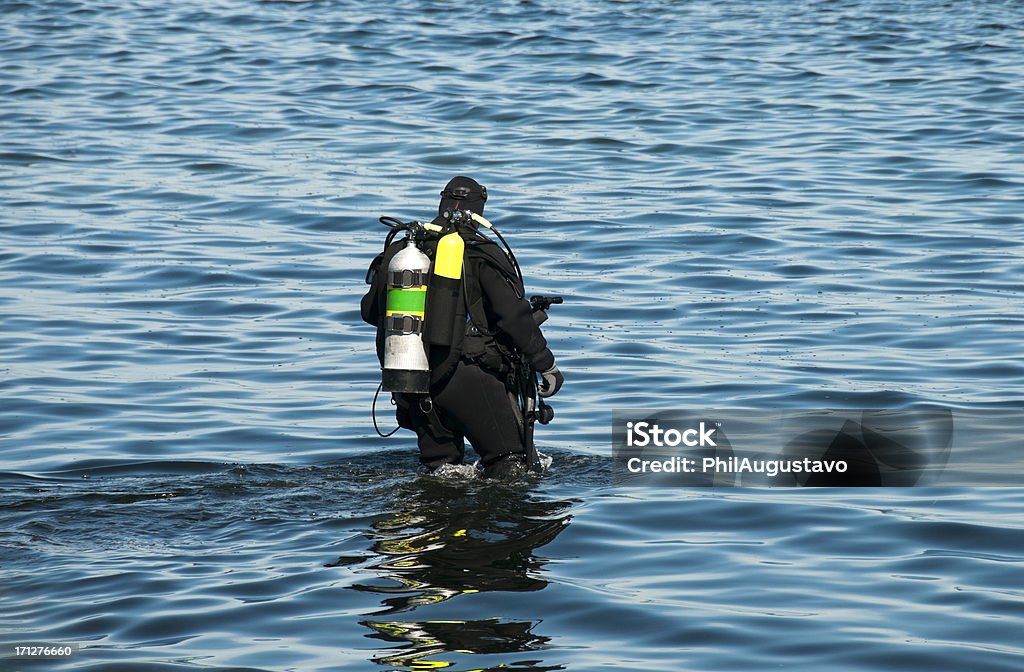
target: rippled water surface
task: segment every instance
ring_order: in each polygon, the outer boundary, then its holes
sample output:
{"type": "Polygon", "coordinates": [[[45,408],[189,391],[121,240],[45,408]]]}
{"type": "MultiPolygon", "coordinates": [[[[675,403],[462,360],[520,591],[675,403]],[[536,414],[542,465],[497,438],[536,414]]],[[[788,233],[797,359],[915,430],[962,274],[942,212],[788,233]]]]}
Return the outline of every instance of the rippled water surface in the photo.
{"type": "Polygon", "coordinates": [[[425,2],[89,2],[43,0],[0,5],[0,642],[77,642],[83,648],[72,662],[3,662],[14,669],[109,670],[760,670],[1019,670],[1024,664],[1024,493],[1016,488],[773,491],[612,488],[607,459],[612,408],[884,406],[1017,409],[1021,405],[1024,250],[1024,8],[1017,2],[637,2],[528,0],[462,6],[425,2]],[[383,240],[377,215],[429,218],[441,185],[463,172],[489,187],[488,214],[517,249],[531,292],[565,295],[545,330],[568,380],[538,441],[554,461],[544,479],[489,484],[464,473],[421,478],[409,435],[378,439],[368,416],[378,376],[371,329],[358,320],[365,268],[383,240]]]}

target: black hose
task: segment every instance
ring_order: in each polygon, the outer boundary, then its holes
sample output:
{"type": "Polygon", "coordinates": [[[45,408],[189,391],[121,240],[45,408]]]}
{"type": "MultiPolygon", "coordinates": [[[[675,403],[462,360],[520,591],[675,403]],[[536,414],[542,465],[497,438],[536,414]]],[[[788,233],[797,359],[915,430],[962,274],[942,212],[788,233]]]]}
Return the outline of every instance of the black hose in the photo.
{"type": "Polygon", "coordinates": [[[382,433],[377,423],[376,416],[376,405],[378,396],[382,388],[382,383],[379,384],[372,403],[371,414],[375,430],[380,437],[387,438],[396,433],[401,428],[400,425],[390,432],[386,434],[382,433]]]}
{"type": "Polygon", "coordinates": [[[510,246],[501,234],[496,228],[490,229],[495,233],[504,246],[511,262],[516,270],[517,277],[521,285],[525,285],[522,272],[517,260],[510,246]]]}
{"type": "MultiPolygon", "coordinates": [[[[524,287],[523,292],[525,292],[525,283],[521,269],[515,256],[507,242],[496,228],[491,227],[491,231],[495,233],[505,248],[506,254],[516,273],[516,276],[519,282],[519,286],[514,288],[519,298],[525,298],[525,294],[520,292],[519,287],[524,287]]],[[[475,238],[480,241],[495,244],[492,239],[477,229],[469,229],[475,238]]]]}

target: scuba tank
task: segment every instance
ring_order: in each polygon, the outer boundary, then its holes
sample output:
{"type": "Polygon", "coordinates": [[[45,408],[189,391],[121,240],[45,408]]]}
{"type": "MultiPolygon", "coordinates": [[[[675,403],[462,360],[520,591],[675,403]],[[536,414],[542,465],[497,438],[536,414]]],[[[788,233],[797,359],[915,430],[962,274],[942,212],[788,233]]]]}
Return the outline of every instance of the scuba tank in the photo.
{"type": "Polygon", "coordinates": [[[382,369],[382,387],[384,391],[411,394],[428,394],[431,374],[428,354],[430,345],[448,346],[452,343],[459,302],[465,244],[458,230],[415,221],[404,223],[389,217],[382,217],[380,221],[392,229],[385,242],[385,251],[400,231],[408,232],[403,247],[391,258],[387,270],[387,288],[382,369]]]}
{"type": "Polygon", "coordinates": [[[389,392],[412,393],[428,393],[430,370],[423,336],[426,317],[427,282],[431,263],[429,258],[415,245],[419,237],[414,229],[405,242],[405,246],[392,258],[387,270],[387,299],[386,304],[384,356],[382,375],[382,389],[389,392]]]}
{"type": "Polygon", "coordinates": [[[460,294],[465,244],[463,238],[456,230],[441,237],[437,244],[434,263],[427,292],[427,304],[431,317],[426,324],[425,341],[432,345],[451,345],[453,338],[457,305],[461,298],[460,294]]]}

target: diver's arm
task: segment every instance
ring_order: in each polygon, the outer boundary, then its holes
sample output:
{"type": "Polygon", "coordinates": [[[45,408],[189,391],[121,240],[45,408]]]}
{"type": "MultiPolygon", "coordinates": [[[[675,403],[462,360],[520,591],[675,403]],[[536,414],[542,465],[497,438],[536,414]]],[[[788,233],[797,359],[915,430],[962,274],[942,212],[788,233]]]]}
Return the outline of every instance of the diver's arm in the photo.
{"type": "Polygon", "coordinates": [[[495,326],[510,338],[514,345],[525,354],[532,368],[539,372],[549,371],[555,364],[554,357],[533,315],[529,302],[514,290],[506,278],[488,263],[480,263],[478,275],[481,287],[497,320],[495,326]]]}
{"type": "Polygon", "coordinates": [[[380,267],[384,254],[379,254],[371,263],[367,275],[370,286],[366,293],[361,300],[361,316],[364,321],[373,326],[377,327],[380,317],[380,296],[385,278],[385,273],[380,272],[380,267]]]}

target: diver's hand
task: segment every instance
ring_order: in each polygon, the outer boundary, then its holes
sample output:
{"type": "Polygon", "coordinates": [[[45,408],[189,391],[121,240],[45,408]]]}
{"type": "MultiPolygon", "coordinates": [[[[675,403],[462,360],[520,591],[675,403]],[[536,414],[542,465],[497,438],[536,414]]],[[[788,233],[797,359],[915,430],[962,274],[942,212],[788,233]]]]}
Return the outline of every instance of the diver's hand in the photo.
{"type": "Polygon", "coordinates": [[[556,394],[560,389],[564,382],[564,378],[557,366],[552,366],[550,369],[541,373],[542,379],[541,387],[538,391],[538,395],[543,398],[547,398],[556,394]]]}

